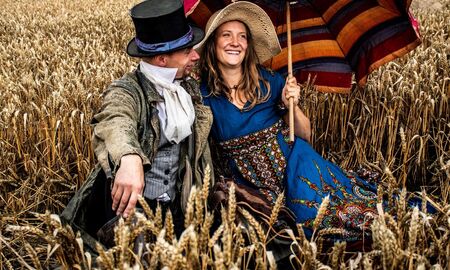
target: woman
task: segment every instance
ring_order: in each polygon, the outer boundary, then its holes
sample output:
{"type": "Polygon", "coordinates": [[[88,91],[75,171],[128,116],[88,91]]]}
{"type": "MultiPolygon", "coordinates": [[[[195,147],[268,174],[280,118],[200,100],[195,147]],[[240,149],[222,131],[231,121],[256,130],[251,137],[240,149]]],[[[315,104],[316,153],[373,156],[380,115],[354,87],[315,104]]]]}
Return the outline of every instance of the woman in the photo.
{"type": "Polygon", "coordinates": [[[319,228],[336,227],[344,229],[345,240],[360,239],[363,231],[376,213],[375,207],[376,201],[375,186],[363,180],[347,174],[338,167],[322,158],[308,143],[310,139],[311,131],[309,120],[298,106],[295,106],[295,143],[288,143],[287,111],[288,101],[291,96],[298,105],[300,90],[295,78],[286,80],[278,74],[258,66],[280,52],[280,46],[273,26],[267,14],[260,8],[252,3],[240,1],[229,5],[212,16],[208,21],[205,39],[198,45],[198,50],[201,54],[200,67],[202,78],[201,91],[206,105],[211,107],[214,118],[211,134],[214,141],[219,145],[221,158],[226,177],[230,177],[235,181],[258,190],[264,197],[273,203],[279,194],[285,190],[286,204],[296,215],[296,222],[304,224],[306,234],[311,235],[313,226],[312,222],[324,197],[329,196],[330,202],[327,212],[319,228]]]}

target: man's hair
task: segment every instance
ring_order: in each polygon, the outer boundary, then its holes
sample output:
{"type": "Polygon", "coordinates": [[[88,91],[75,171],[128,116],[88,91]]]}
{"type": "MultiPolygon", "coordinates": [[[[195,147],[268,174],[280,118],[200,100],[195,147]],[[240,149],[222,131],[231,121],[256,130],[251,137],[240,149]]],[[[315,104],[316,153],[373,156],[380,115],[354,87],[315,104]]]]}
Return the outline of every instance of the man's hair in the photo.
{"type": "Polygon", "coordinates": [[[156,56],[150,56],[142,57],[141,59],[145,62],[150,63],[155,59],[156,59],[157,56],[160,56],[158,55],[154,55],[156,56]]]}
{"type": "MultiPolygon", "coordinates": [[[[237,86],[237,89],[242,89],[245,99],[250,102],[249,106],[244,108],[244,110],[250,110],[257,104],[267,101],[270,96],[270,84],[259,74],[257,66],[260,63],[254,47],[254,41],[248,27],[243,23],[246,29],[248,46],[242,64],[242,69],[243,75],[241,80],[237,86]],[[260,86],[259,81],[262,81],[266,87],[267,92],[264,94],[260,86]]],[[[216,29],[206,41],[200,57],[200,70],[204,80],[205,78],[212,95],[216,96],[225,95],[229,100],[230,98],[231,90],[225,82],[219,68],[215,49],[216,29]]],[[[241,99],[240,101],[244,103],[241,99]]]]}
{"type": "Polygon", "coordinates": [[[191,49],[192,49],[193,46],[189,47],[187,47],[177,50],[170,52],[159,54],[152,56],[148,56],[140,58],[144,61],[149,63],[150,62],[157,58],[158,56],[163,55],[171,56],[173,54],[184,50],[191,49]]]}

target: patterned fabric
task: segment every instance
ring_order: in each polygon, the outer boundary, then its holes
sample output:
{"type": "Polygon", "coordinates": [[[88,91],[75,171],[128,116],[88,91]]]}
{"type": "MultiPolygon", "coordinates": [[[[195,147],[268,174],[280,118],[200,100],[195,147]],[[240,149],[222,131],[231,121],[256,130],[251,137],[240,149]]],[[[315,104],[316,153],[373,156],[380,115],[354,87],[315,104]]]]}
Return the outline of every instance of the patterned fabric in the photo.
{"type": "MultiPolygon", "coordinates": [[[[304,224],[305,234],[311,236],[314,221],[319,207],[324,197],[329,196],[330,202],[326,215],[318,228],[341,228],[345,230],[343,236],[346,241],[361,239],[365,231],[376,213],[376,186],[354,175],[345,172],[334,164],[324,159],[305,141],[296,137],[294,143],[288,144],[288,138],[287,129],[281,117],[285,112],[279,109],[277,105],[280,99],[284,81],[280,75],[261,69],[261,74],[270,83],[271,95],[267,102],[259,104],[249,111],[241,111],[236,107],[224,96],[210,96],[206,85],[202,84],[201,89],[205,105],[210,106],[214,116],[211,133],[214,140],[220,144],[222,156],[221,164],[229,168],[232,177],[236,182],[247,185],[257,189],[264,195],[273,201],[284,188],[286,196],[285,203],[296,215],[296,222],[304,224]]],[[[263,84],[261,84],[263,91],[267,91],[263,84]]]]}
{"type": "MultiPolygon", "coordinates": [[[[304,176],[298,176],[297,179],[305,184],[318,195],[322,198],[329,196],[330,202],[319,228],[340,228],[344,229],[342,237],[348,241],[352,241],[360,239],[363,232],[368,232],[371,222],[376,215],[376,210],[377,196],[373,187],[364,180],[343,171],[336,171],[336,166],[326,166],[325,176],[321,171],[321,167],[316,160],[312,162],[319,175],[320,185],[313,179],[311,180],[304,176]],[[347,179],[341,177],[339,181],[333,171],[334,170],[338,173],[342,172],[347,179]],[[333,183],[328,184],[325,179],[329,177],[333,183]],[[345,184],[346,180],[350,181],[345,184]]],[[[313,211],[319,208],[321,201],[292,198],[289,202],[291,208],[301,208],[305,207],[313,211]]],[[[303,223],[309,234],[312,233],[311,229],[314,224],[315,216],[304,220],[303,223]]]]}
{"type": "MultiPolygon", "coordinates": [[[[421,43],[416,22],[409,12],[410,1],[380,0],[349,1],[345,0],[300,0],[291,5],[291,19],[293,71],[298,81],[305,82],[309,76],[314,79],[318,90],[326,92],[350,92],[353,71],[357,80],[360,86],[364,85],[369,74],[382,65],[404,55],[415,48],[421,43]]],[[[265,65],[287,75],[287,45],[286,8],[285,1],[250,0],[260,6],[267,12],[276,28],[283,51],[265,65]]],[[[196,24],[204,28],[208,19],[213,13],[231,2],[231,0],[184,0],[185,10],[196,24]]]]}
{"type": "MultiPolygon", "coordinates": [[[[227,158],[232,158],[244,178],[251,183],[258,187],[261,193],[270,201],[275,202],[278,194],[282,192],[282,186],[286,165],[286,160],[280,148],[276,135],[284,122],[280,120],[270,127],[250,134],[233,139],[221,142],[220,145],[227,158]]],[[[285,124],[285,134],[287,132],[285,124]]]]}

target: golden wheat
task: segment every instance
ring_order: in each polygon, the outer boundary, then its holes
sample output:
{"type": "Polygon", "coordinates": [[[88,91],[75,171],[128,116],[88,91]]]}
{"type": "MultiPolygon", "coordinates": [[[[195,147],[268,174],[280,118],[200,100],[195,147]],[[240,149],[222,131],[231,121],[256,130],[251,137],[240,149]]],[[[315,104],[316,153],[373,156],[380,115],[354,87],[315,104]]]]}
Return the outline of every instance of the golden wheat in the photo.
{"type": "MultiPolygon", "coordinates": [[[[63,226],[55,214],[60,212],[74,193],[83,183],[95,163],[91,142],[90,120],[101,104],[101,93],[109,83],[135,67],[136,61],[126,55],[123,49],[134,33],[127,10],[138,0],[26,1],[0,0],[3,8],[0,12],[0,160],[0,269],[47,269],[55,267],[66,269],[91,269],[96,261],[98,269],[159,269],[165,267],[187,269],[229,269],[274,268],[272,254],[264,248],[269,232],[247,212],[243,212],[232,195],[229,206],[219,217],[207,210],[207,198],[210,185],[209,170],[205,171],[204,186],[195,188],[190,195],[185,220],[186,230],[180,240],[174,235],[171,213],[163,221],[160,208],[154,214],[141,197],[140,201],[146,216],[136,212],[115,231],[116,246],[106,250],[99,244],[96,249],[99,255],[96,260],[85,248],[82,238],[69,227],[63,226]],[[146,243],[137,254],[136,239],[142,236],[146,243]],[[222,223],[215,227],[214,221],[221,217],[222,223]],[[246,220],[250,223],[246,228],[241,222],[246,220]]],[[[309,84],[303,90],[301,103],[313,126],[312,143],[318,152],[345,168],[354,168],[361,165],[384,174],[378,192],[378,203],[387,198],[390,211],[380,213],[373,225],[373,250],[358,256],[343,250],[345,244],[337,244],[328,251],[322,249],[322,237],[337,230],[319,230],[312,240],[307,240],[300,223],[296,232],[289,231],[292,239],[292,265],[305,269],[387,269],[450,269],[450,61],[450,2],[442,0],[427,6],[428,1],[415,1],[415,12],[420,22],[423,44],[407,56],[382,67],[371,75],[365,88],[356,87],[349,96],[317,93],[309,84]],[[421,191],[424,202],[434,195],[437,214],[430,214],[426,208],[409,208],[405,187],[421,191]]],[[[281,204],[277,201],[269,221],[271,225],[275,224],[281,204]]],[[[319,224],[324,212],[320,210],[314,226],[319,224]]]]}

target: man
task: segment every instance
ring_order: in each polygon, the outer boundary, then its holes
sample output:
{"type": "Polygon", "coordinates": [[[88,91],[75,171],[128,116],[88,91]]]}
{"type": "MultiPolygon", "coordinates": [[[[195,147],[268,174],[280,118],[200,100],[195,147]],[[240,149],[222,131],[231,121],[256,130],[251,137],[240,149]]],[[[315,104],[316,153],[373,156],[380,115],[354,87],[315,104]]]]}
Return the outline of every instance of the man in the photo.
{"type": "Polygon", "coordinates": [[[126,219],[137,203],[138,196],[143,195],[153,209],[160,203],[164,211],[170,209],[176,212],[174,216],[175,230],[179,235],[183,228],[183,215],[180,210],[186,203],[192,184],[201,185],[204,170],[207,165],[212,166],[207,138],[212,122],[212,115],[209,109],[202,105],[197,82],[187,76],[200,56],[192,49],[204,36],[203,31],[187,23],[181,1],[177,0],[149,0],[134,6],[130,12],[137,35],[128,43],[127,52],[130,56],[142,58],[138,68],[110,85],[105,92],[101,111],[95,115],[92,122],[94,126],[93,145],[98,162],[97,166],[62,214],[62,218],[87,235],[104,237],[104,225],[107,221],[122,216],[126,219]]]}

